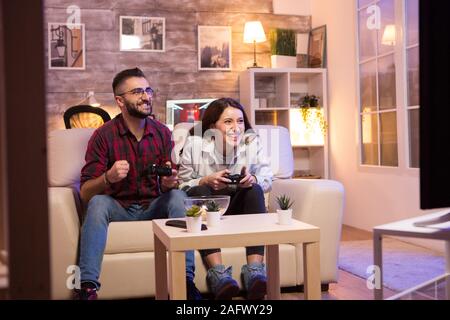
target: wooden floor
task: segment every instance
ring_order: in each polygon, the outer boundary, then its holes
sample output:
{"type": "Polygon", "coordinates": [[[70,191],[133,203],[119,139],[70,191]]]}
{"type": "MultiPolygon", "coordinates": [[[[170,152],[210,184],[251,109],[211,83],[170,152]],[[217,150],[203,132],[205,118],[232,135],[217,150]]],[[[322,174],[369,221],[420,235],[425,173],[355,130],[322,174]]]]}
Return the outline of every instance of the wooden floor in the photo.
{"type": "MultiPolygon", "coordinates": [[[[322,300],[373,300],[373,290],[368,289],[366,285],[366,280],[339,269],[338,278],[338,283],[330,284],[329,291],[322,293],[322,300]]],[[[343,225],[341,241],[348,241],[367,240],[372,239],[372,233],[343,225]]],[[[304,298],[303,293],[282,293],[282,300],[300,300],[304,298]]],[[[384,297],[389,297],[397,292],[384,288],[384,297]]]]}

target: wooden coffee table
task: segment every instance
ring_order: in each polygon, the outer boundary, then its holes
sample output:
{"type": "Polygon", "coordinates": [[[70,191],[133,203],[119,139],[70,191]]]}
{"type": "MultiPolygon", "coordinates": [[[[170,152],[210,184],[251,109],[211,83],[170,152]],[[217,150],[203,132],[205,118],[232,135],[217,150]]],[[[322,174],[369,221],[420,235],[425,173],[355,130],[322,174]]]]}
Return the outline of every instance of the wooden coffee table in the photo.
{"type": "Polygon", "coordinates": [[[305,299],[321,299],[320,276],[320,250],[319,246],[320,236],[319,228],[296,220],[290,225],[278,225],[276,214],[252,214],[250,215],[243,215],[223,216],[220,225],[198,233],[189,233],[184,229],[166,226],[165,222],[169,219],[161,219],[153,220],[153,224],[155,252],[155,269],[156,299],[166,300],[170,294],[170,299],[182,300],[186,299],[185,262],[185,251],[202,249],[232,247],[240,247],[262,245],[266,245],[266,263],[268,283],[267,288],[267,299],[280,299],[279,248],[279,244],[292,243],[303,243],[303,254],[305,299]],[[167,250],[169,254],[169,266],[167,266],[166,254],[167,250]],[[166,280],[169,274],[169,281],[166,280]]]}

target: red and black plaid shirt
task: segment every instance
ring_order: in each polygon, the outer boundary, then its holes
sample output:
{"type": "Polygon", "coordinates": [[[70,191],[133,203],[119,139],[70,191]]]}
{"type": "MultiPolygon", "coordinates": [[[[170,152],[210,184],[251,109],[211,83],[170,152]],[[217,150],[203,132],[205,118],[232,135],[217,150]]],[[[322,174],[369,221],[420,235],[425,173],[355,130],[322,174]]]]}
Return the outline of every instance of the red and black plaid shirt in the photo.
{"type": "Polygon", "coordinates": [[[86,163],[81,170],[81,186],[88,180],[98,177],[111,168],[117,160],[127,160],[130,166],[127,177],[120,181],[107,186],[104,193],[113,197],[125,208],[136,203],[143,205],[144,207],[148,206],[152,199],[161,195],[156,175],[150,175],[149,167],[153,164],[162,165],[169,161],[173,144],[170,130],[160,122],[147,118],[142,139],[138,142],[127,126],[121,114],[95,131],[89,141],[85,157],[86,163]]]}

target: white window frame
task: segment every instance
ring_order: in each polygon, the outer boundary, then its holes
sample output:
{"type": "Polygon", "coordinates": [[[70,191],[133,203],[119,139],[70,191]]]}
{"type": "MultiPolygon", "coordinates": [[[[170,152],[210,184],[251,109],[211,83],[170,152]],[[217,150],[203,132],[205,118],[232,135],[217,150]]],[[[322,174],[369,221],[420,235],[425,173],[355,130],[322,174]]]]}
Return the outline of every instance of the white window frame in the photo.
{"type": "MultiPolygon", "coordinates": [[[[378,114],[395,111],[397,120],[397,138],[398,166],[389,166],[381,165],[380,128],[378,127],[378,133],[379,143],[378,162],[380,165],[373,165],[363,164],[362,154],[362,122],[361,99],[360,94],[361,86],[360,67],[362,63],[378,59],[392,53],[392,51],[363,61],[360,60],[359,17],[360,8],[358,6],[358,0],[354,0],[354,7],[356,29],[356,37],[357,73],[356,77],[357,81],[356,85],[357,91],[357,102],[358,146],[358,164],[360,168],[371,172],[375,171],[381,173],[404,175],[419,177],[419,168],[410,168],[410,155],[409,132],[408,110],[416,109],[420,106],[407,106],[408,83],[407,48],[415,46],[406,47],[406,34],[405,30],[406,24],[406,0],[394,0],[396,13],[395,22],[397,32],[396,39],[397,44],[394,50],[394,58],[396,69],[396,99],[397,109],[381,110],[365,114],[378,114]]],[[[374,0],[360,9],[363,10],[368,7],[379,2],[378,0],[374,0]]],[[[377,91],[378,89],[378,69],[377,71],[377,91]]],[[[380,118],[378,118],[378,125],[380,125],[380,118]]],[[[379,99],[378,93],[376,98],[379,99]]]]}
{"type": "MultiPolygon", "coordinates": [[[[405,111],[406,135],[405,139],[406,143],[406,161],[407,169],[411,170],[417,174],[417,176],[419,175],[420,161],[419,164],[419,168],[411,168],[411,154],[409,137],[410,129],[410,124],[408,116],[410,110],[419,110],[421,105],[409,106],[408,103],[408,65],[407,54],[408,50],[420,46],[420,39],[416,44],[408,46],[407,43],[407,36],[406,31],[402,33],[403,37],[403,41],[402,45],[403,49],[404,77],[405,92],[404,92],[405,103],[404,101],[405,111]]],[[[401,0],[403,8],[402,12],[403,18],[403,24],[406,28],[407,24],[406,5],[406,0],[401,0]]]]}

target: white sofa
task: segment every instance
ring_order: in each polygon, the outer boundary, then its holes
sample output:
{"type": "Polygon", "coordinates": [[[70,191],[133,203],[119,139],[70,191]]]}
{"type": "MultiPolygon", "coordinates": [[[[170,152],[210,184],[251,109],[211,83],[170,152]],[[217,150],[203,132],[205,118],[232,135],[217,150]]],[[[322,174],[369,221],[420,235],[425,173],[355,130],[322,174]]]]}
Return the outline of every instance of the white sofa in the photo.
{"type": "MultiPolygon", "coordinates": [[[[72,129],[54,131],[49,134],[48,142],[49,195],[51,242],[52,293],[53,299],[66,299],[71,297],[71,291],[67,286],[77,261],[77,254],[79,237],[81,209],[78,192],[80,170],[84,163],[85,150],[93,129],[72,129]]],[[[337,281],[337,262],[343,210],[343,186],[338,182],[330,180],[308,180],[290,179],[293,171],[293,155],[287,130],[280,127],[256,126],[257,130],[278,129],[280,149],[277,155],[281,165],[275,173],[278,178],[274,181],[272,190],[268,196],[269,213],[276,210],[275,197],[280,194],[286,194],[295,200],[293,214],[296,219],[318,226],[321,230],[321,267],[321,282],[325,284],[337,281]]],[[[115,222],[110,224],[100,280],[102,285],[98,298],[112,299],[117,298],[134,298],[155,295],[154,249],[152,227],[152,221],[140,222],[115,222]]],[[[280,271],[282,287],[294,287],[303,284],[302,246],[280,245],[280,271]]],[[[240,281],[240,268],[245,262],[245,248],[223,248],[223,263],[233,266],[233,274],[236,280],[240,281]]],[[[203,292],[207,291],[205,278],[206,271],[196,251],[196,286],[203,292]]],[[[183,139],[174,138],[178,151],[183,139]]]]}

